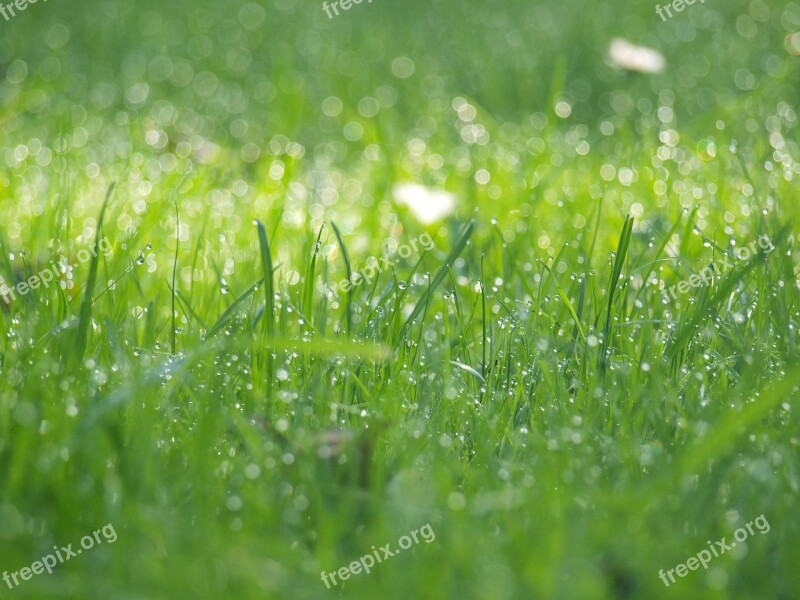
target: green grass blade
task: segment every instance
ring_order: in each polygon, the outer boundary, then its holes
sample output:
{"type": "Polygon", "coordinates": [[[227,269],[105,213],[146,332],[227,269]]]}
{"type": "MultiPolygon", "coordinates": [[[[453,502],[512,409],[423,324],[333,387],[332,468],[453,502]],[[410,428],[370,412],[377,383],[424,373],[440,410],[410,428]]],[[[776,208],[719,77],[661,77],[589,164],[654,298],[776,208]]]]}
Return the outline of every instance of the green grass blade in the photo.
{"type": "Polygon", "coordinates": [[[314,287],[316,263],[321,243],[321,237],[324,230],[324,223],[318,232],[318,236],[307,267],[306,271],[304,287],[303,310],[305,321],[304,329],[309,330],[313,328],[313,305],[314,287]]]}
{"type": "Polygon", "coordinates": [[[274,317],[275,313],[274,308],[274,292],[273,265],[270,247],[265,227],[261,221],[256,220],[256,224],[259,238],[261,261],[262,265],[265,296],[265,314],[264,318],[266,331],[269,337],[273,337],[275,326],[274,317]]]}
{"type": "Polygon", "coordinates": [[[604,331],[604,349],[601,355],[601,371],[605,372],[605,370],[611,346],[611,342],[610,338],[613,303],[616,291],[627,254],[632,232],[634,222],[634,218],[628,215],[625,221],[620,237],[610,279],[607,304],[605,330],[604,331]]]}
{"type": "Polygon", "coordinates": [[[436,274],[430,286],[429,285],[422,297],[415,306],[408,318],[402,327],[400,332],[405,332],[414,320],[426,306],[430,296],[446,276],[449,268],[462,251],[468,242],[474,230],[475,221],[470,221],[464,229],[462,234],[454,245],[450,253],[436,274]]]}
{"type": "MultiPolygon", "coordinates": [[[[268,239],[265,226],[261,221],[256,220],[260,249],[265,295],[264,323],[263,327],[266,332],[267,340],[271,340],[275,335],[275,315],[274,298],[273,263],[268,239]]],[[[274,360],[272,352],[268,350],[266,364],[266,379],[267,397],[271,398],[274,378],[274,360]]]]}
{"type": "Polygon", "coordinates": [[[79,318],[76,337],[76,351],[74,355],[79,359],[83,357],[85,352],[88,339],[88,334],[91,322],[91,318],[93,302],[94,290],[96,283],[98,267],[99,247],[99,242],[106,210],[116,184],[112,183],[109,187],[99,215],[96,232],[89,269],[89,273],[79,314],[79,318]]]}
{"type": "Polygon", "coordinates": [[[581,324],[580,319],[568,296],[559,283],[555,275],[547,264],[540,260],[538,262],[546,269],[552,278],[560,297],[565,304],[574,322],[575,327],[581,338],[585,343],[586,340],[586,334],[582,325],[581,324]]]}
{"type": "MultiPolygon", "coordinates": [[[[352,282],[352,271],[350,259],[340,231],[335,223],[331,222],[338,244],[341,250],[345,265],[347,280],[352,282]]],[[[346,332],[349,338],[352,334],[352,286],[351,289],[346,292],[346,332]]]]}

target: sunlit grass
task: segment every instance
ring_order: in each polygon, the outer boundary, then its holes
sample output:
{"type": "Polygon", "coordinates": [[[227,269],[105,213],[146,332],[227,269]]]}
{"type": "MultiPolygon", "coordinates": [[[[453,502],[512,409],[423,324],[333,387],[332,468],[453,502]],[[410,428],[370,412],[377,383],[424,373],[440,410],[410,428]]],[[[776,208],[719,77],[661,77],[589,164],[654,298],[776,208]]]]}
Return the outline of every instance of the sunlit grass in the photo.
{"type": "Polygon", "coordinates": [[[142,598],[794,598],[798,581],[798,303],[796,190],[800,169],[796,114],[797,62],[783,42],[789,28],[800,26],[798,7],[697,5],[664,25],[649,6],[629,8],[578,1],[566,5],[419,3],[394,5],[377,0],[329,21],[319,6],[284,0],[273,5],[145,2],[69,8],[50,1],[4,25],[0,42],[0,276],[10,286],[107,238],[113,251],[61,273],[61,286],[33,290],[0,308],[0,573],[26,566],[110,522],[119,538],[9,591],[9,598],[142,598]],[[657,575],[763,513],[772,529],[666,589],[657,575]],[[424,524],[431,523],[437,537],[329,591],[320,577],[424,524]],[[667,57],[665,73],[647,76],[613,69],[606,61],[608,42],[618,36],[656,48],[667,57]],[[407,244],[426,232],[433,242],[348,290],[330,291],[386,248],[407,244]],[[407,182],[454,194],[456,204],[424,223],[425,202],[397,202],[396,187],[407,182]],[[732,267],[672,298],[664,292],[726,260],[732,267]],[[740,260],[735,251],[750,246],[759,250],[740,260]],[[767,235],[774,249],[751,246],[767,235]]]}

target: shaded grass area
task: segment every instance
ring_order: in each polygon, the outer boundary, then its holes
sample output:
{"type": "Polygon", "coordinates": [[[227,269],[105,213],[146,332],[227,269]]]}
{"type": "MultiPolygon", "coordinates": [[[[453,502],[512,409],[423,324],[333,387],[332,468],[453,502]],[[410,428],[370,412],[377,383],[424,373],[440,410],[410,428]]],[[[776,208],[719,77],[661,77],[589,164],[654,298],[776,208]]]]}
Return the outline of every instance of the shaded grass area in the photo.
{"type": "Polygon", "coordinates": [[[795,207],[798,162],[795,58],[784,50],[784,36],[800,23],[796,4],[698,6],[662,26],[649,5],[626,9],[582,1],[563,5],[427,3],[396,5],[375,1],[329,21],[314,3],[176,4],[169,10],[148,2],[32,6],[0,39],[2,276],[10,284],[107,236],[115,251],[64,273],[65,288],[37,289],[0,311],[0,570],[14,571],[110,522],[119,536],[5,594],[21,598],[670,598],[797,598],[798,314],[795,207]],[[403,243],[427,230],[437,247],[404,260],[337,300],[321,288],[347,276],[392,237],[403,243]],[[391,199],[391,187],[404,179],[449,189],[460,199],[455,215],[425,229],[391,199]],[[329,592],[319,578],[427,523],[437,532],[434,543],[418,545],[329,592]],[[770,529],[666,589],[657,576],[763,513],[770,529]],[[606,66],[604,49],[615,34],[657,47],[668,56],[668,72],[648,78],[606,66]],[[723,256],[734,266],[667,304],[662,293],[723,256]],[[740,260],[735,251],[766,235],[774,248],[740,260]]]}

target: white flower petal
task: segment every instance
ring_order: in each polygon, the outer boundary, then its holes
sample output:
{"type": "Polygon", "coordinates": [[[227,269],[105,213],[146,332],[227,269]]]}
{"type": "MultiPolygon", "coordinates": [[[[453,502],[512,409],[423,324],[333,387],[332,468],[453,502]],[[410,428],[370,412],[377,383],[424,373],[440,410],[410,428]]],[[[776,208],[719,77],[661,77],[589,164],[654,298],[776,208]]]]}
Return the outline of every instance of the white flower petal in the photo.
{"type": "Polygon", "coordinates": [[[405,183],[395,185],[393,192],[395,200],[398,204],[407,206],[420,223],[424,225],[430,225],[452,214],[456,207],[456,198],[454,194],[443,190],[431,189],[418,184],[405,183]]]}
{"type": "Polygon", "coordinates": [[[613,66],[620,68],[643,73],[660,73],[666,68],[666,61],[663,55],[656,50],[649,48],[635,45],[621,38],[615,38],[611,43],[609,50],[609,55],[613,66]]]}

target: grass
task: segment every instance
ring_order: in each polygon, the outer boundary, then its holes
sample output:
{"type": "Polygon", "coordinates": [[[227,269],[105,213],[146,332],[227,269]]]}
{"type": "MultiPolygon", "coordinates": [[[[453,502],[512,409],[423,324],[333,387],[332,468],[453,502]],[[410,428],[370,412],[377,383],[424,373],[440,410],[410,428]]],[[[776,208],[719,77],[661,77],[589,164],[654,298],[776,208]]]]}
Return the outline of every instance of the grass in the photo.
{"type": "Polygon", "coordinates": [[[489,3],[362,3],[332,20],[313,2],[158,3],[140,0],[131,3],[37,4],[0,27],[0,274],[9,286],[108,237],[114,252],[64,270],[62,287],[39,288],[0,305],[0,571],[14,572],[111,522],[118,536],[11,590],[0,582],[3,597],[40,599],[309,598],[797,599],[800,463],[797,213],[796,191],[800,168],[796,98],[800,73],[789,35],[800,28],[798,5],[699,3],[663,24],[650,5],[489,3]],[[392,200],[392,186],[405,180],[448,190],[458,198],[455,214],[427,227],[392,200]],[[357,271],[392,237],[401,245],[427,232],[435,244],[335,298],[323,290],[357,271]],[[429,523],[437,536],[328,591],[319,578],[429,523]],[[763,514],[771,527],[666,588],[658,575],[763,514]],[[614,35],[660,49],[669,64],[663,75],[644,75],[611,69],[604,54],[614,35]],[[733,266],[666,303],[663,293],[722,257],[733,266]],[[739,259],[734,252],[765,235],[775,249],[739,259]]]}

